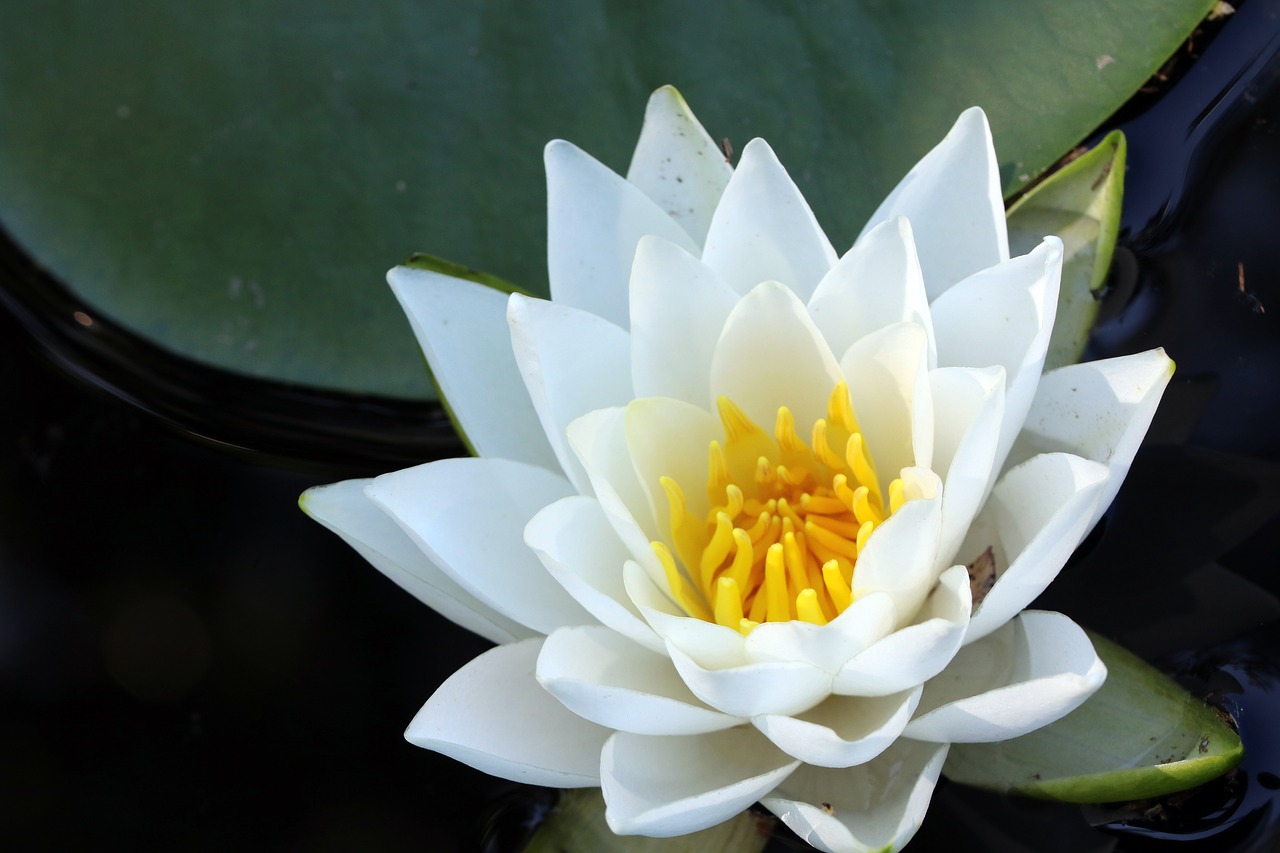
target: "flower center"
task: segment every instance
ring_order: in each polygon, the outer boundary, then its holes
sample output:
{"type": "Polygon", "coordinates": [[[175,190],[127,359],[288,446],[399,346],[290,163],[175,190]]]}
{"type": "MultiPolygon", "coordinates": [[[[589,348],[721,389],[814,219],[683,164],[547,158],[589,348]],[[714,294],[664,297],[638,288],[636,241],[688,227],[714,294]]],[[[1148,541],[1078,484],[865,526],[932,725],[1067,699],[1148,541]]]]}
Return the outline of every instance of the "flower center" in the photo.
{"type": "Polygon", "coordinates": [[[873,530],[907,500],[900,478],[890,484],[886,501],[853,412],[846,383],[841,382],[830,395],[827,416],[814,422],[809,445],[799,437],[791,410],[779,407],[772,438],[726,397],[717,400],[726,440],[710,442],[707,491],[711,508],[704,519],[690,512],[682,486],[664,475],[660,481],[668,501],[674,551],[663,542],[652,542],[676,599],[688,614],[747,633],[764,621],[804,620],[821,626],[850,606],[857,559],[873,530]]]}

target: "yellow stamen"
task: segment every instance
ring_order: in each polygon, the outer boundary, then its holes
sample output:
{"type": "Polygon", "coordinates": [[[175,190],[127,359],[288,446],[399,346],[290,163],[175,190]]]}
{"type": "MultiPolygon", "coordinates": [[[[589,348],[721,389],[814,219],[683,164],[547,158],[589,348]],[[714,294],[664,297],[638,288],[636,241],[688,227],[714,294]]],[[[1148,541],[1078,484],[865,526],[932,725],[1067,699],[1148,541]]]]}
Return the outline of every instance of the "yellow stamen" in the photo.
{"type": "Polygon", "coordinates": [[[822,572],[825,584],[838,612],[842,612],[850,605],[852,598],[852,593],[848,583],[842,574],[836,560],[831,560],[823,565],[822,572]]]}
{"type": "Polygon", "coordinates": [[[826,625],[828,620],[824,615],[818,602],[818,597],[814,589],[808,588],[801,591],[796,598],[797,619],[817,625],[826,625]]]}
{"type": "Polygon", "coordinates": [[[838,424],[850,433],[857,432],[857,424],[846,382],[840,382],[834,388],[828,400],[828,416],[827,420],[834,424],[838,424]]]}
{"type": "Polygon", "coordinates": [[[731,577],[721,577],[716,583],[715,606],[715,620],[718,624],[738,629],[744,618],[742,606],[742,601],[737,584],[731,577]]]}
{"type": "Polygon", "coordinates": [[[783,552],[785,548],[780,544],[774,544],[768,549],[765,562],[766,572],[764,590],[766,597],[766,612],[768,621],[789,621],[792,617],[789,604],[783,552]]]}
{"type": "Polygon", "coordinates": [[[732,521],[726,513],[721,513],[717,516],[715,533],[703,551],[700,562],[700,575],[701,583],[704,589],[710,590],[714,573],[722,564],[728,556],[734,540],[732,521]]]}
{"type": "Polygon", "coordinates": [[[670,551],[664,543],[655,541],[650,544],[662,564],[671,593],[677,604],[689,614],[705,621],[713,621],[711,611],[680,572],[670,551]]]}
{"type": "Polygon", "coordinates": [[[742,410],[727,397],[722,396],[717,399],[717,409],[726,433],[726,445],[730,447],[759,432],[759,427],[746,416],[742,410]]]}
{"type": "Polygon", "coordinates": [[[890,513],[897,512],[905,501],[903,490],[903,481],[900,479],[895,479],[890,483],[889,490],[889,497],[890,513]]]}

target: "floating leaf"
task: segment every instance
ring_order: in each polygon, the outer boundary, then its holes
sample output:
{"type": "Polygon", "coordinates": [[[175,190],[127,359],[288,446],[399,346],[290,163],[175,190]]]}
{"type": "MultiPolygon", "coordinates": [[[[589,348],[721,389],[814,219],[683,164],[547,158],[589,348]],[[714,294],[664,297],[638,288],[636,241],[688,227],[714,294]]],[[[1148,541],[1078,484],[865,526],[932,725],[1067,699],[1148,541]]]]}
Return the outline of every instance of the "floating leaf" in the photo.
{"type": "Polygon", "coordinates": [[[1021,737],[998,743],[953,745],[943,774],[964,784],[1056,800],[1081,803],[1121,802],[1159,797],[1207,782],[1235,767],[1244,756],[1241,740],[1212,707],[1192,696],[1166,676],[1116,644],[1091,633],[1096,650],[1108,667],[1108,677],[1102,688],[1082,706],[1058,722],[1021,737]]]}

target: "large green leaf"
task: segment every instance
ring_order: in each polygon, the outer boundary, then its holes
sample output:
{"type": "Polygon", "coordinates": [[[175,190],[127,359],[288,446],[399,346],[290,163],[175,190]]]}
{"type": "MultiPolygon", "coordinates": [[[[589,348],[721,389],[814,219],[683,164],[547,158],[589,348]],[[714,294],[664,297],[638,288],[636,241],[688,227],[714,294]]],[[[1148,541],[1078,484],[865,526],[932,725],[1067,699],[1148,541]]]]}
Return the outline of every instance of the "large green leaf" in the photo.
{"type": "Polygon", "coordinates": [[[648,91],[669,81],[679,86],[711,132],[740,146],[756,134],[771,139],[839,247],[847,246],[879,199],[967,105],[980,102],[992,118],[1006,190],[1014,191],[1046,168],[1128,98],[1177,46],[1214,0],[969,0],[918,0],[804,3],[565,0],[559,3],[265,0],[217,4],[158,3],[141,0],[9,0],[0,36],[0,224],[97,310],[179,353],[244,373],[331,388],[415,397],[430,394],[411,336],[381,278],[386,266],[420,248],[544,292],[545,220],[540,151],[549,137],[571,138],[617,169],[625,168],[648,91]]]}
{"type": "Polygon", "coordinates": [[[1085,704],[1058,722],[1013,740],[990,744],[956,744],[950,752],[943,772],[954,781],[999,790],[1077,803],[1121,802],[1159,797],[1212,780],[1236,766],[1244,755],[1241,740],[1214,710],[1125,649],[1097,635],[1090,634],[1098,653],[1109,669],[1106,683],[1085,704]]]}

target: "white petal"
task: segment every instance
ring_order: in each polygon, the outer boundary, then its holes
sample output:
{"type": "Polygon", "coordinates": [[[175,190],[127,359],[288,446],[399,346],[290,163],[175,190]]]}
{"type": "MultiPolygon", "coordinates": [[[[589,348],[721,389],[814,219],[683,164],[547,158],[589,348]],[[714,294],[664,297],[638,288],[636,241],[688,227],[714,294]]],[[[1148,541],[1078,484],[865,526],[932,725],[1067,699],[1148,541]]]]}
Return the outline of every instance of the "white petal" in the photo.
{"type": "Polygon", "coordinates": [[[440,392],[476,455],[513,459],[559,471],[559,464],[543,432],[529,427],[537,420],[513,354],[506,318],[508,295],[488,287],[428,271],[397,267],[387,273],[387,280],[408,317],[440,392]]]}
{"type": "Polygon", "coordinates": [[[1051,583],[1086,533],[1100,497],[1106,487],[1108,472],[1105,466],[1067,454],[1055,453],[1038,456],[1007,472],[995,488],[981,515],[986,523],[975,525],[961,552],[966,560],[978,556],[988,544],[996,547],[997,579],[971,620],[965,642],[969,643],[995,630],[1038,596],[1051,583]],[[975,538],[975,533],[988,530],[994,530],[997,542],[984,542],[975,538]]]}
{"type": "Polygon", "coordinates": [[[930,373],[930,385],[935,408],[933,469],[943,472],[942,536],[938,558],[945,566],[953,560],[971,522],[986,498],[996,476],[995,457],[1003,420],[1005,381],[1004,369],[998,366],[989,368],[941,368],[930,373]]]}
{"type": "Polygon", "coordinates": [[[724,430],[719,420],[704,409],[669,398],[647,398],[632,401],[626,408],[625,423],[627,444],[633,465],[648,496],[650,510],[657,520],[662,540],[672,542],[669,504],[660,483],[662,477],[669,477],[681,486],[689,512],[699,519],[705,517],[710,508],[707,493],[708,448],[711,440],[723,440],[724,430]]]}
{"type": "Polygon", "coordinates": [[[551,296],[557,302],[588,311],[627,329],[628,285],[636,244],[645,234],[656,234],[694,252],[699,249],[681,226],[643,192],[570,143],[558,139],[547,145],[544,156],[548,193],[548,262],[551,296]]]}
{"type": "Polygon", "coordinates": [[[608,728],[640,734],[659,735],[689,735],[721,730],[745,723],[744,719],[723,714],[706,707],[689,691],[666,655],[650,652],[602,625],[559,629],[548,637],[538,661],[537,677],[542,686],[576,714],[608,728]]]}
{"type": "Polygon", "coordinates": [[[600,753],[611,732],[572,714],[534,680],[535,665],[543,640],[536,638],[492,649],[461,668],[446,680],[413,719],[405,733],[408,742],[449,756],[491,775],[527,784],[569,788],[600,785],[600,753]]]}
{"type": "Polygon", "coordinates": [[[1123,481],[1173,372],[1174,365],[1161,348],[1142,353],[1063,367],[1047,373],[1042,377],[1015,452],[1019,455],[1062,450],[1107,465],[1112,473],[1089,526],[1093,525],[1110,504],[1123,481]]]}
{"type": "Polygon", "coordinates": [[[978,273],[952,287],[931,305],[940,366],[984,367],[998,365],[1005,369],[1007,382],[1004,418],[996,460],[1003,461],[1024,421],[1041,374],[1051,329],[1055,318],[1062,263],[1062,243],[1055,237],[1049,237],[1030,253],[978,273]]]}
{"type": "Polygon", "coordinates": [[[763,714],[793,715],[808,710],[831,693],[831,675],[809,664],[800,662],[754,663],[722,669],[710,669],[702,666],[669,640],[668,650],[672,660],[684,681],[699,699],[727,714],[742,717],[751,717],[763,714]]]}
{"type": "Polygon", "coordinates": [[[870,593],[860,597],[831,622],[821,626],[798,620],[783,622],[765,622],[756,627],[746,638],[745,651],[749,662],[797,661],[807,663],[834,674],[856,655],[891,632],[894,626],[896,613],[892,597],[885,593],[870,593]]]}
{"type": "Polygon", "coordinates": [[[914,623],[898,630],[866,649],[838,672],[833,683],[833,692],[841,695],[880,696],[898,692],[924,682],[941,672],[961,647],[971,610],[970,584],[967,570],[961,565],[944,571],[914,623]]]}
{"type": "Polygon", "coordinates": [[[762,281],[781,281],[805,301],[836,260],[836,255],[804,198],[771,149],[763,140],[755,139],[747,144],[713,218],[702,255],[703,261],[715,270],[738,292],[745,294],[762,281]]]}
{"type": "Polygon", "coordinates": [[[831,853],[881,853],[900,850],[912,838],[921,825],[947,753],[948,747],[900,740],[874,761],[857,767],[837,770],[803,766],[760,803],[778,816],[795,833],[814,848],[831,853]]]}
{"type": "Polygon", "coordinates": [[[642,129],[626,178],[652,199],[700,245],[704,242],[713,213],[733,171],[720,149],[697,120],[679,92],[673,86],[663,86],[654,92],[649,99],[642,129]]]}
{"type": "Polygon", "coordinates": [[[926,684],[918,715],[905,730],[906,737],[940,743],[994,742],[1014,738],[1054,722],[1079,706],[1103,684],[1107,671],[1082,628],[1060,613],[1026,610],[995,633],[962,649],[942,673],[926,684]]]}
{"type": "Polygon", "coordinates": [[[905,692],[877,698],[832,696],[809,711],[794,717],[766,715],[753,718],[752,723],[783,751],[809,765],[837,768],[864,764],[879,755],[894,742],[906,726],[917,706],[922,689],[918,686],[905,692]]]}
{"type": "Polygon", "coordinates": [[[913,323],[900,323],[882,328],[859,339],[842,355],[840,367],[847,379],[855,415],[875,464],[882,489],[887,493],[888,484],[899,476],[901,469],[912,466],[931,467],[934,423],[932,396],[928,380],[928,334],[924,328],[913,323]]]}
{"type": "Polygon", "coordinates": [[[530,518],[544,506],[574,492],[563,477],[540,468],[506,460],[480,458],[443,460],[377,477],[365,491],[375,504],[384,509],[434,562],[456,582],[492,608],[542,634],[564,625],[589,624],[595,621],[552,578],[524,542],[523,531],[530,518]]]}
{"type": "Polygon", "coordinates": [[[740,296],[700,261],[675,245],[654,237],[645,237],[638,245],[631,281],[631,351],[633,384],[638,397],[665,396],[704,407],[710,398],[709,380],[712,357],[724,323],[740,296]]]}
{"type": "Polygon", "coordinates": [[[437,567],[397,524],[365,495],[364,489],[372,480],[351,480],[310,489],[301,497],[300,504],[308,515],[341,537],[376,568],[419,600],[457,624],[496,643],[503,643],[531,636],[534,632],[494,610],[461,587],[437,567]]]}
{"type": "Polygon", "coordinates": [[[625,409],[620,407],[594,411],[572,422],[566,430],[570,445],[583,465],[597,499],[618,536],[635,559],[656,576],[662,576],[662,569],[649,544],[658,537],[657,524],[652,512],[648,493],[641,483],[632,463],[626,441],[625,409]]]}
{"type": "Polygon", "coordinates": [[[878,591],[887,592],[894,601],[898,627],[911,624],[939,577],[935,567],[941,530],[941,505],[940,484],[935,474],[921,469],[904,469],[903,478],[908,489],[922,492],[924,496],[908,501],[873,531],[863,552],[859,554],[852,583],[854,598],[878,591]]]}
{"type": "Polygon", "coordinates": [[[835,358],[810,318],[803,304],[791,290],[771,280],[757,286],[736,305],[726,322],[712,361],[711,392],[713,397],[726,396],[739,406],[748,417],[768,432],[772,433],[779,406],[789,407],[797,423],[807,428],[825,415],[830,392],[843,377],[835,358]]]}
{"type": "Polygon", "coordinates": [[[598,501],[587,496],[571,496],[551,504],[539,511],[524,529],[525,542],[539,558],[548,571],[583,608],[605,625],[656,652],[665,653],[665,645],[644,620],[627,593],[623,579],[623,567],[632,557],[615,532],[598,501]]]}
{"type": "Polygon", "coordinates": [[[899,215],[911,221],[929,299],[933,300],[952,285],[974,272],[1009,259],[1008,238],[997,160],[985,114],[976,106],[962,113],[948,135],[916,164],[882,203],[863,230],[863,237],[876,225],[899,215]]]}
{"type": "Polygon", "coordinates": [[[664,837],[686,834],[714,825],[737,815],[788,776],[800,764],[778,750],[751,727],[740,727],[697,736],[654,737],[624,733],[615,734],[606,744],[601,757],[601,785],[607,805],[606,820],[613,831],[619,835],[637,834],[664,837]]]}
{"type": "Polygon", "coordinates": [[[632,398],[629,337],[623,329],[590,313],[564,305],[514,294],[510,299],[507,316],[516,360],[543,429],[562,467],[579,491],[589,491],[589,485],[581,464],[568,446],[566,428],[570,422],[589,411],[625,403],[632,398]]]}
{"type": "Polygon", "coordinates": [[[821,281],[808,302],[809,311],[833,352],[842,353],[858,339],[883,327],[902,322],[911,322],[924,328],[929,338],[929,365],[936,363],[936,347],[933,341],[932,322],[910,224],[905,218],[898,217],[882,223],[871,230],[843,256],[821,281]]]}

